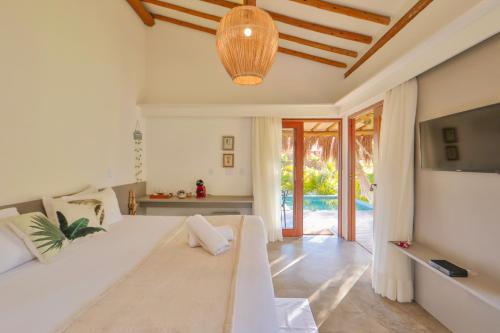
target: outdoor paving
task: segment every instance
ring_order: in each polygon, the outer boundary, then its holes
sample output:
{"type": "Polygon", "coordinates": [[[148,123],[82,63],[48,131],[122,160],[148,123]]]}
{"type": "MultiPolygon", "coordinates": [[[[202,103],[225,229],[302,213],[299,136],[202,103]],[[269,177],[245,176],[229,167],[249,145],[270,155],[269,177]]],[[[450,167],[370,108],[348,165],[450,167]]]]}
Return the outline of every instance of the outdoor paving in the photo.
{"type": "MultiPolygon", "coordinates": [[[[309,235],[338,235],[338,210],[320,210],[316,211],[304,210],[303,215],[304,213],[304,234],[309,235]]],[[[373,210],[357,210],[356,215],[356,241],[371,253],[373,250],[373,210]]],[[[293,228],[293,211],[287,209],[286,216],[286,228],[293,228]]]]}
{"type": "Polygon", "coordinates": [[[356,240],[360,245],[366,249],[371,253],[373,252],[373,210],[358,210],[356,213],[356,240]]]}

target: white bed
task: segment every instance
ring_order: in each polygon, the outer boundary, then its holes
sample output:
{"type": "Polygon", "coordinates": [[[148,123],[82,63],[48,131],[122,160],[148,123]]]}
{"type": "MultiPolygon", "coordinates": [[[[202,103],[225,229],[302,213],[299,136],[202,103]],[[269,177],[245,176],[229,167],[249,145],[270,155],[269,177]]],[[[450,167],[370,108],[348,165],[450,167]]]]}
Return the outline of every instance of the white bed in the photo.
{"type": "MultiPolygon", "coordinates": [[[[108,232],[79,240],[66,249],[49,264],[42,264],[37,261],[32,261],[0,276],[0,332],[38,332],[56,332],[62,329],[84,308],[90,304],[124,275],[135,267],[151,253],[158,242],[177,229],[184,222],[185,217],[124,216],[122,221],[113,225],[108,232]]],[[[241,240],[237,277],[235,281],[232,333],[276,332],[278,328],[271,277],[268,265],[264,231],[260,217],[247,216],[246,231],[241,240]]]]}

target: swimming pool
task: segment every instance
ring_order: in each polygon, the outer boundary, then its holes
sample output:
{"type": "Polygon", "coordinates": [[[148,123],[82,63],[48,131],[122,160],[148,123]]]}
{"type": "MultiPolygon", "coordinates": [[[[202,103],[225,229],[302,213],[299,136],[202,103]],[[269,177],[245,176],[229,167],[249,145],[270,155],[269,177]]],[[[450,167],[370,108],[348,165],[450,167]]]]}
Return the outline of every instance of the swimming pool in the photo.
{"type": "MultiPolygon", "coordinates": [[[[337,210],[338,206],[338,195],[304,195],[304,210],[315,211],[333,210],[337,210]]],[[[356,210],[373,210],[373,206],[366,202],[360,200],[356,200],[356,210]]],[[[285,203],[290,210],[292,206],[293,196],[286,196],[285,203]]]]}

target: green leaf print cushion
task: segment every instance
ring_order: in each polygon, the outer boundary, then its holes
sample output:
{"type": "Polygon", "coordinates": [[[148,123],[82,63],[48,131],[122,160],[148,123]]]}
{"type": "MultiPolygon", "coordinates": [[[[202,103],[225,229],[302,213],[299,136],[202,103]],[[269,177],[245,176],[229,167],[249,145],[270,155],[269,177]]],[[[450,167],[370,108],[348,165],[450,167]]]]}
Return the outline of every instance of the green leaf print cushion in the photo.
{"type": "Polygon", "coordinates": [[[87,218],[80,218],[73,222],[74,223],[69,224],[66,218],[62,213],[58,211],[57,215],[60,227],[60,229],[67,239],[72,240],[92,234],[101,231],[105,231],[105,229],[101,227],[88,227],[89,221],[87,218]]]}
{"type": "Polygon", "coordinates": [[[13,231],[24,241],[28,248],[40,261],[45,263],[50,261],[50,259],[58,255],[63,248],[68,245],[68,240],[61,230],[43,214],[38,212],[21,215],[11,218],[8,224],[13,231]]]}
{"type": "Polygon", "coordinates": [[[16,217],[11,218],[8,224],[13,231],[24,241],[30,251],[42,262],[46,263],[56,256],[73,240],[101,231],[105,231],[105,228],[89,226],[89,219],[83,217],[77,219],[70,224],[62,213],[58,211],[57,214],[59,225],[51,221],[43,214],[39,212],[20,215],[16,217]]]}

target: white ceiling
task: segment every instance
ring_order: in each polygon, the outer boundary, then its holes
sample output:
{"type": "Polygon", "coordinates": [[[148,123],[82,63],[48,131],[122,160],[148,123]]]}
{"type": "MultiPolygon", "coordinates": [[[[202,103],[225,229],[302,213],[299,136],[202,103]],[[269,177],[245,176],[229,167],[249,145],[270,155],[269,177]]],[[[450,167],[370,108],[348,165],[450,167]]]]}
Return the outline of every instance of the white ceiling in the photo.
{"type": "MultiPolygon", "coordinates": [[[[387,31],[417,0],[367,0],[335,1],[335,3],[345,5],[391,17],[391,25],[387,26],[378,23],[370,22],[330,12],[287,0],[257,0],[258,7],[292,17],[326,26],[364,34],[372,36],[375,41],[387,31]]],[[[304,29],[279,22],[275,22],[280,32],[338,47],[344,48],[358,52],[360,55],[368,50],[371,45],[344,39],[304,29]]],[[[280,46],[330,59],[345,62],[349,67],[357,60],[354,58],[336,54],[287,41],[280,39],[280,46]]],[[[181,20],[216,29],[218,24],[212,21],[149,4],[144,4],[152,12],[181,20]]],[[[197,0],[164,0],[166,2],[218,16],[223,16],[229,9],[197,0]]],[[[344,69],[332,68],[330,70],[345,71],[344,69]]],[[[231,2],[238,3],[242,1],[235,0],[231,2]]]]}
{"type": "MultiPolygon", "coordinates": [[[[215,55],[214,36],[159,21],[149,31],[148,46],[150,57],[147,88],[142,103],[147,104],[225,104],[306,104],[342,102],[341,109],[347,108],[346,99],[385,69],[394,64],[457,19],[481,4],[499,1],[495,0],[435,0],[395,37],[347,79],[343,75],[346,70],[279,53],[263,85],[249,88],[234,87],[215,55]]],[[[388,26],[325,11],[288,0],[256,0],[259,7],[303,20],[373,36],[373,43],[368,45],[307,30],[277,22],[278,31],[331,45],[359,51],[358,58],[344,56],[281,40],[280,46],[331,59],[346,62],[349,67],[415,4],[418,0],[328,0],[332,2],[392,17],[388,26]]],[[[170,3],[223,17],[230,9],[196,0],[163,0],[170,3]]],[[[171,10],[147,4],[147,8],[152,12],[215,29],[218,23],[171,10]]],[[[356,103],[349,99],[349,108],[356,103]]],[[[424,52],[433,53],[430,48],[424,52]]],[[[441,45],[433,45],[436,50],[441,45]]],[[[444,59],[443,53],[439,59],[444,59]]],[[[374,92],[379,89],[370,89],[374,92]]]]}

